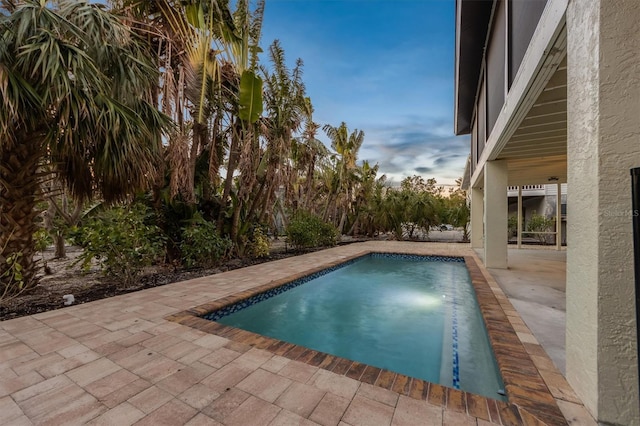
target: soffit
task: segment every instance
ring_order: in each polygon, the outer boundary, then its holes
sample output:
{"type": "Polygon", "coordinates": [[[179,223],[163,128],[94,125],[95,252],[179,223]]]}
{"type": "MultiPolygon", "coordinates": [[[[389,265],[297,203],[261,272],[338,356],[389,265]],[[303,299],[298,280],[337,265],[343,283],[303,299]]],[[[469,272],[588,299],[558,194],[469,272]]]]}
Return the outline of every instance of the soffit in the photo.
{"type": "Polygon", "coordinates": [[[567,182],[567,65],[565,56],[556,71],[549,80],[529,111],[503,149],[498,158],[508,160],[508,177],[509,185],[522,185],[554,183],[553,177],[562,183],[567,182]]]}
{"type": "Polygon", "coordinates": [[[499,154],[498,159],[521,159],[567,155],[567,65],[565,57],[560,64],[522,121],[499,154]]]}
{"type": "Polygon", "coordinates": [[[457,135],[470,133],[470,125],[476,98],[482,62],[494,0],[458,0],[456,5],[458,17],[456,32],[456,78],[455,121],[454,130],[457,135]]]}
{"type": "Polygon", "coordinates": [[[558,182],[563,183],[567,183],[567,155],[560,155],[531,158],[510,159],[507,164],[508,174],[508,185],[512,186],[521,185],[550,184],[558,182]]]}

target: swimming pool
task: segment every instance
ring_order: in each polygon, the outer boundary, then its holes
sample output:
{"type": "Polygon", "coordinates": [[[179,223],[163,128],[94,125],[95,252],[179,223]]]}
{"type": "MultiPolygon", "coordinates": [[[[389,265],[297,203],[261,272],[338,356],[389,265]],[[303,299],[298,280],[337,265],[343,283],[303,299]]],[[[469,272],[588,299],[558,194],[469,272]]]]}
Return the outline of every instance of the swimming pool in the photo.
{"type": "Polygon", "coordinates": [[[293,282],[208,314],[203,317],[228,325],[402,374],[497,399],[504,399],[498,392],[504,386],[496,365],[466,266],[461,258],[387,254],[373,253],[293,282]]]}

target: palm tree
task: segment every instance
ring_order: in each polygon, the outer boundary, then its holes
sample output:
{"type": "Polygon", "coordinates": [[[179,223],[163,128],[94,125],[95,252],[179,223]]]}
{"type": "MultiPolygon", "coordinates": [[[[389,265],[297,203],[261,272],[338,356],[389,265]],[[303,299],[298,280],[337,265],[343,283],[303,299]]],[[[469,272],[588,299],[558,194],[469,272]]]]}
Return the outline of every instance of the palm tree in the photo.
{"type": "Polygon", "coordinates": [[[148,35],[149,43],[158,54],[158,66],[162,72],[159,100],[162,110],[177,122],[176,131],[170,135],[166,156],[171,200],[178,195],[192,207],[199,202],[199,207],[208,206],[209,217],[217,217],[219,232],[227,232],[236,242],[248,195],[252,193],[256,172],[260,159],[258,143],[259,120],[262,110],[262,80],[256,74],[264,4],[264,0],[258,0],[252,11],[248,0],[240,0],[235,3],[235,10],[231,12],[228,0],[117,0],[118,8],[136,21],[140,33],[148,35]],[[219,175],[224,165],[225,176],[219,175]]]}
{"type": "Polygon", "coordinates": [[[293,140],[294,134],[298,133],[303,123],[311,120],[312,108],[309,98],[305,97],[305,87],[302,81],[302,60],[298,59],[294,68],[290,70],[286,67],[284,51],[279,41],[275,40],[269,48],[269,54],[273,67],[273,71],[261,66],[265,84],[265,92],[264,96],[266,115],[263,119],[266,148],[264,153],[266,166],[260,188],[266,187],[263,199],[261,212],[258,217],[264,220],[267,212],[271,208],[276,189],[282,185],[288,195],[292,192],[292,183],[293,175],[292,166],[288,161],[292,153],[293,140]]]}
{"type": "MultiPolygon", "coordinates": [[[[331,140],[331,146],[337,154],[336,170],[337,172],[337,192],[332,196],[335,201],[340,194],[342,205],[342,212],[338,228],[339,232],[342,233],[352,200],[352,188],[354,177],[353,172],[356,168],[356,163],[358,152],[364,141],[364,132],[355,129],[350,135],[346,123],[342,122],[337,128],[328,124],[322,128],[331,140]]],[[[329,197],[327,205],[328,210],[331,197],[329,197]]],[[[325,221],[327,218],[327,210],[325,212],[325,221]]]]}
{"type": "Polygon", "coordinates": [[[40,165],[46,160],[74,197],[80,200],[90,199],[96,191],[108,202],[125,199],[135,191],[146,188],[154,177],[159,158],[162,131],[170,121],[155,108],[151,90],[157,83],[157,69],[147,60],[151,55],[121,21],[102,6],[79,0],[38,1],[33,0],[19,0],[3,3],[8,14],[0,15],[0,284],[7,294],[36,284],[33,233],[37,229],[34,221],[41,178],[40,165]]]}
{"type": "Polygon", "coordinates": [[[297,171],[296,182],[298,189],[292,201],[293,205],[293,211],[299,208],[303,210],[316,213],[313,207],[313,203],[317,197],[321,195],[316,189],[318,182],[317,170],[321,171],[329,156],[329,152],[327,148],[320,140],[316,139],[316,133],[319,126],[309,118],[305,124],[305,128],[301,136],[293,139],[292,146],[292,159],[294,163],[294,169],[297,171]]]}
{"type": "Polygon", "coordinates": [[[354,219],[350,229],[347,235],[354,235],[358,233],[358,229],[362,224],[366,225],[372,222],[372,217],[370,206],[376,190],[376,185],[378,181],[376,178],[379,167],[378,163],[372,166],[365,160],[362,165],[356,169],[355,173],[357,184],[354,190],[354,219]]]}

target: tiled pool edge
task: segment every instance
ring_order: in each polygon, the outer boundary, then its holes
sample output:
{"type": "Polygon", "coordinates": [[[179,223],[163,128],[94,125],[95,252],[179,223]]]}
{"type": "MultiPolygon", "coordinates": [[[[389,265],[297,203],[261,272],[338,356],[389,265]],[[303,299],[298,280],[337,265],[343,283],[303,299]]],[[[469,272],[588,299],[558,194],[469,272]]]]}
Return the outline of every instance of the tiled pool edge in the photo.
{"type": "Polygon", "coordinates": [[[235,302],[230,304],[226,304],[216,309],[209,311],[201,316],[210,321],[215,321],[242,310],[256,304],[269,299],[315,279],[348,266],[366,257],[383,257],[407,260],[425,260],[447,262],[464,263],[464,258],[459,256],[434,256],[403,253],[372,252],[361,256],[354,257],[326,268],[315,269],[310,272],[306,272],[301,276],[283,284],[277,284],[273,286],[270,284],[252,289],[252,295],[248,297],[241,297],[235,302]]]}
{"type": "MultiPolygon", "coordinates": [[[[504,381],[509,403],[519,408],[520,422],[526,424],[536,424],[529,416],[533,417],[544,424],[553,425],[559,424],[566,425],[567,421],[558,406],[554,397],[513,326],[504,309],[506,303],[517,314],[497,285],[493,289],[473,256],[465,256],[465,262],[467,266],[489,337],[494,354],[504,381]],[[505,300],[498,300],[501,295],[505,300]]],[[[519,421],[516,416],[512,421],[519,421]]]]}
{"type": "MultiPolygon", "coordinates": [[[[592,417],[565,378],[525,323],[516,309],[488,270],[482,266],[480,268],[484,277],[506,315],[508,320],[537,369],[566,419],[570,419],[569,423],[578,422],[584,422],[584,424],[596,424],[592,417]]],[[[476,253],[472,251],[471,256],[476,259],[477,265],[483,265],[476,253]]]]}
{"type": "Polygon", "coordinates": [[[504,379],[509,399],[508,403],[487,398],[366,365],[221,324],[201,318],[204,314],[303,277],[377,251],[365,250],[350,256],[345,256],[312,269],[231,295],[166,317],[166,319],[232,340],[239,343],[266,350],[278,355],[317,367],[417,399],[425,400],[432,404],[439,405],[448,410],[464,413],[478,418],[504,425],[523,424],[536,424],[563,425],[567,424],[554,398],[505,313],[501,302],[495,294],[473,256],[463,256],[472,280],[499,367],[504,379]]]}

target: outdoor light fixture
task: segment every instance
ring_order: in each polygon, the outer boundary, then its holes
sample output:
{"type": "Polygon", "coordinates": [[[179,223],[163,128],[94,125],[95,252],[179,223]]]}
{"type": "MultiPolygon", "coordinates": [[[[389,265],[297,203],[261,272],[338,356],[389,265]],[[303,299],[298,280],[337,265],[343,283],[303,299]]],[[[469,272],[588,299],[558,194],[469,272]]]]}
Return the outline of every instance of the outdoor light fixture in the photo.
{"type": "Polygon", "coordinates": [[[550,176],[548,179],[549,182],[555,182],[559,181],[559,178],[556,176],[550,176]]]}

